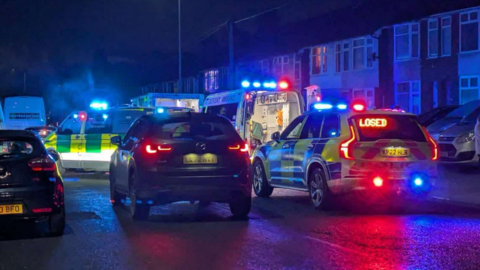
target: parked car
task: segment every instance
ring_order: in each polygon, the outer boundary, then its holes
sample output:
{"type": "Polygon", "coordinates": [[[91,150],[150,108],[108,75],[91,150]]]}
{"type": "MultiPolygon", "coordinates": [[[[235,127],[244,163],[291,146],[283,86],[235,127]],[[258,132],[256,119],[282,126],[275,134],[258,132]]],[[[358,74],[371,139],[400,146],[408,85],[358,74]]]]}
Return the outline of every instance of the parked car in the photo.
{"type": "Polygon", "coordinates": [[[461,121],[465,118],[470,118],[472,117],[476,119],[477,116],[480,115],[480,100],[475,100],[462,105],[448,114],[446,117],[435,122],[428,126],[427,129],[431,136],[438,142],[440,134],[441,133],[461,121]]]}
{"type": "Polygon", "coordinates": [[[63,234],[65,226],[64,190],[63,181],[57,170],[55,160],[57,156],[53,156],[49,154],[43,145],[39,137],[33,131],[15,130],[0,131],[0,195],[0,219],[6,219],[10,220],[15,219],[23,220],[28,219],[39,221],[44,219],[48,220],[49,227],[52,234],[57,235],[63,234]]]}
{"type": "Polygon", "coordinates": [[[232,214],[236,217],[244,217],[248,215],[251,205],[251,178],[249,174],[250,159],[248,153],[248,147],[235,130],[228,119],[220,116],[200,113],[161,113],[152,115],[144,115],[134,122],[123,139],[119,136],[111,137],[111,143],[119,146],[112,155],[110,166],[110,181],[111,201],[114,206],[123,204],[127,196],[132,200],[130,205],[132,218],[138,220],[148,219],[150,207],[154,205],[166,204],[179,201],[198,201],[202,203],[217,202],[229,203],[232,214]]]}
{"type": "Polygon", "coordinates": [[[432,124],[432,123],[444,118],[451,112],[460,106],[456,105],[447,105],[449,106],[444,106],[435,108],[427,112],[423,113],[418,116],[418,119],[419,123],[426,127],[427,127],[432,124]]]}

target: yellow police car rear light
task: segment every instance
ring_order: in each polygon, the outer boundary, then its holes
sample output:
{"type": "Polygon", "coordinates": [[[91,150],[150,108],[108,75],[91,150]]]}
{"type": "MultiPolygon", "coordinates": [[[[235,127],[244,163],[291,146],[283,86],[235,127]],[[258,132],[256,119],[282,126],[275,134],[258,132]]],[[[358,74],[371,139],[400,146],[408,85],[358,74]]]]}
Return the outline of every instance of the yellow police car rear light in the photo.
{"type": "Polygon", "coordinates": [[[350,126],[351,136],[347,141],[343,142],[340,146],[339,153],[340,153],[340,157],[345,159],[352,160],[354,159],[353,154],[352,148],[352,144],[356,139],[356,138],[353,126],[350,126]]]}

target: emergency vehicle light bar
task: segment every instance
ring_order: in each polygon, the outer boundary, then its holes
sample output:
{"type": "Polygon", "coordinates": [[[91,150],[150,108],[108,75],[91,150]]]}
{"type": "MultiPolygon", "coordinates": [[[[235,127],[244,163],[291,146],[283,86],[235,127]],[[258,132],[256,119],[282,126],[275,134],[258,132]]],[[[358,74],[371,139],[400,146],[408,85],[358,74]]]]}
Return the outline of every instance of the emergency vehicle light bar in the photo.
{"type": "Polygon", "coordinates": [[[331,105],[333,104],[323,103],[315,103],[314,105],[313,103],[313,108],[317,110],[326,110],[335,109],[333,108],[340,110],[346,110],[348,106],[345,104],[338,104],[335,106],[331,105]]]}
{"type": "Polygon", "coordinates": [[[242,88],[259,88],[263,86],[263,88],[268,89],[277,89],[278,86],[281,89],[287,89],[289,86],[288,82],[284,81],[277,82],[273,81],[269,81],[261,82],[257,80],[251,82],[248,80],[243,80],[241,83],[242,88]]]}

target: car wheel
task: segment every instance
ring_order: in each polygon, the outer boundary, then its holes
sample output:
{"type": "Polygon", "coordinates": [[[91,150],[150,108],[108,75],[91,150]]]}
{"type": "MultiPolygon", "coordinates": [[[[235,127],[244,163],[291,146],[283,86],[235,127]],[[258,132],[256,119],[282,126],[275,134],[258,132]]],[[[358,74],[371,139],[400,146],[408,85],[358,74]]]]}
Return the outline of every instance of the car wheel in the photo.
{"type": "Polygon", "coordinates": [[[48,221],[49,225],[50,233],[55,236],[60,236],[64,234],[65,224],[66,226],[66,220],[65,209],[63,206],[60,213],[50,216],[48,221]]]}
{"type": "Polygon", "coordinates": [[[246,196],[242,198],[230,203],[229,204],[231,212],[234,218],[246,218],[248,215],[251,209],[251,198],[250,196],[246,196]]]}
{"type": "Polygon", "coordinates": [[[317,168],[310,173],[309,180],[309,191],[310,199],[315,209],[320,210],[325,210],[329,209],[331,196],[323,173],[321,169],[317,168]]]}
{"type": "Polygon", "coordinates": [[[130,208],[132,219],[141,221],[143,220],[147,220],[149,216],[150,209],[150,205],[146,204],[146,202],[141,202],[139,201],[137,202],[135,186],[135,178],[134,173],[133,173],[130,178],[130,198],[131,202],[130,204],[130,208]]]}
{"type": "Polygon", "coordinates": [[[109,173],[110,183],[110,201],[113,206],[117,206],[124,205],[124,204],[126,200],[126,195],[120,194],[116,189],[116,184],[115,186],[116,180],[115,175],[110,168],[110,175],[109,173]]]}
{"type": "Polygon", "coordinates": [[[260,160],[256,160],[253,165],[253,188],[256,195],[260,197],[270,197],[273,192],[273,187],[269,186],[266,176],[263,164],[260,160]]]}

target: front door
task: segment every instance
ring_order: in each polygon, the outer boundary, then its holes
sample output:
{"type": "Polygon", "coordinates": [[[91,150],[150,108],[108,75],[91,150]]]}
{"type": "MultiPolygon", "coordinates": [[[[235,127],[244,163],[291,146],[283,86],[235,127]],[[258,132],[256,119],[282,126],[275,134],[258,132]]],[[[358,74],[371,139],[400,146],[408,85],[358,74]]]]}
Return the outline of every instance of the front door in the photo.
{"type": "Polygon", "coordinates": [[[291,186],[294,179],[293,171],[294,163],[293,152],[292,150],[297,142],[300,135],[305,117],[306,116],[302,115],[293,120],[281,135],[280,140],[275,146],[273,146],[268,157],[270,166],[269,166],[272,185],[291,186]]]}

